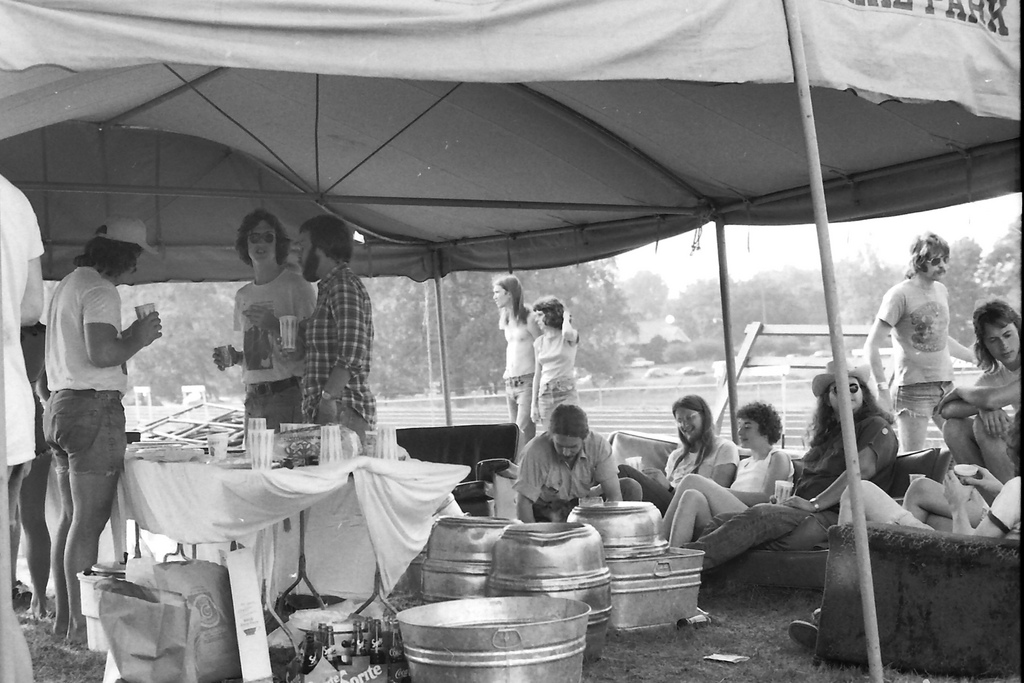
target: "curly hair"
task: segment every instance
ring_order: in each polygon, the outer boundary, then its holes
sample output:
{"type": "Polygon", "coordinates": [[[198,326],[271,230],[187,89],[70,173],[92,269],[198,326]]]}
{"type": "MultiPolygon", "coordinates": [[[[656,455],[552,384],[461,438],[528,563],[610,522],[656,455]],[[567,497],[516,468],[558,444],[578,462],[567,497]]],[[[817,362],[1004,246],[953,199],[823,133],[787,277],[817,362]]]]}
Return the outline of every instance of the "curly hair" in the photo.
{"type": "Polygon", "coordinates": [[[138,244],[109,239],[98,234],[86,243],[82,254],[74,258],[73,262],[76,267],[91,267],[104,276],[115,278],[135,270],[138,259],[144,249],[138,244]]]}
{"type": "MultiPolygon", "coordinates": [[[[829,398],[831,391],[827,391],[818,397],[815,412],[807,431],[810,447],[816,447],[830,440],[840,428],[840,421],[838,415],[832,407],[829,398]]],[[[878,415],[886,420],[890,425],[894,424],[894,417],[879,406],[873,394],[856,377],[850,376],[850,382],[857,381],[863,396],[861,408],[854,413],[855,420],[878,415]]]]}
{"type": "Polygon", "coordinates": [[[975,341],[973,349],[980,366],[987,372],[997,367],[997,361],[988,350],[984,342],[986,324],[999,329],[1011,324],[1015,325],[1019,337],[1021,333],[1021,316],[1003,300],[995,299],[986,302],[977,307],[973,314],[973,325],[975,336],[975,341]]]}
{"type": "Polygon", "coordinates": [[[313,217],[304,222],[298,231],[307,233],[312,247],[321,249],[325,255],[335,261],[347,263],[351,261],[354,249],[354,230],[350,224],[338,217],[326,214],[313,217]]]}
{"type": "Polygon", "coordinates": [[[532,307],[533,311],[540,312],[543,316],[544,325],[557,329],[563,326],[564,305],[555,296],[545,296],[536,300],[532,307]]]}
{"type": "MultiPolygon", "coordinates": [[[[702,420],[701,433],[698,440],[700,451],[693,471],[699,468],[705,456],[710,453],[716,440],[715,429],[715,421],[710,407],[704,399],[697,395],[685,395],[674,402],[672,406],[672,414],[674,418],[680,408],[686,409],[700,413],[702,420]]],[[[677,435],[684,448],[688,447],[682,431],[677,424],[677,435]]]]}
{"type": "Polygon", "coordinates": [[[950,254],[950,248],[948,242],[930,231],[916,237],[910,247],[911,258],[905,275],[906,279],[911,279],[917,272],[924,272],[927,268],[926,262],[933,258],[939,256],[948,258],[950,254]]]}
{"type": "Polygon", "coordinates": [[[278,218],[273,214],[259,207],[245,216],[237,232],[235,247],[242,261],[248,265],[253,265],[249,252],[248,238],[250,233],[262,223],[265,223],[275,231],[275,259],[278,264],[283,264],[288,256],[291,242],[278,218]]]}
{"type": "Polygon", "coordinates": [[[747,419],[757,424],[759,433],[766,438],[769,444],[775,444],[781,439],[783,427],[781,418],[776,410],[771,404],[755,401],[742,406],[737,412],[737,419],[747,419]]]}
{"type": "MultiPolygon", "coordinates": [[[[512,298],[512,313],[519,324],[524,325],[528,322],[529,311],[523,303],[523,294],[522,285],[519,279],[515,275],[510,274],[493,279],[492,285],[503,288],[512,298]]],[[[508,324],[509,311],[506,309],[501,309],[501,323],[508,324]]]]}

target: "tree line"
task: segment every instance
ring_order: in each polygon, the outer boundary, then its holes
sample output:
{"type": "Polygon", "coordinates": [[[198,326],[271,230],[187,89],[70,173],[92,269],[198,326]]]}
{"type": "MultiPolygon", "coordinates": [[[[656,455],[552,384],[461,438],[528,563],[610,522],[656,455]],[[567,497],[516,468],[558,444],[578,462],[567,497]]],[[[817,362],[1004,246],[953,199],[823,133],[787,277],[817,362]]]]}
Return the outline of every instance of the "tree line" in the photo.
{"type": "MultiPolygon", "coordinates": [[[[582,335],[576,366],[597,384],[613,383],[637,354],[656,362],[704,361],[723,358],[721,297],[717,279],[698,281],[673,298],[661,276],[645,271],[623,281],[612,259],[557,269],[517,272],[524,285],[527,305],[544,295],[555,295],[565,303],[582,335]],[[629,343],[643,320],[662,319],[669,314],[691,341],[670,342],[657,337],[641,349],[629,343]]],[[[242,392],[240,369],[217,370],[210,359],[214,346],[241,342],[232,320],[234,293],[242,283],[174,283],[124,288],[124,320],[134,318],[133,305],[155,301],[163,321],[164,337],[133,359],[129,368],[131,384],[150,386],[155,401],[180,402],[182,385],[206,384],[209,396],[237,398],[242,392]]],[[[417,396],[440,386],[441,370],[435,283],[398,278],[365,279],[373,303],[375,332],[371,385],[379,397],[417,396]]],[[[459,395],[476,390],[501,391],[505,346],[491,294],[492,281],[501,274],[458,272],[445,276],[441,288],[450,388],[459,395]]],[[[1021,309],[1021,234],[1018,220],[986,255],[975,241],[967,237],[953,244],[946,284],[950,292],[951,334],[964,344],[973,343],[971,314],[978,301],[997,296],[1021,309]]],[[[750,321],[778,324],[824,324],[826,317],[820,271],[787,267],[730,283],[734,343],[738,346],[750,321]]],[[[835,270],[845,325],[870,324],[885,291],[903,277],[904,268],[883,263],[872,249],[838,260],[835,270]]],[[[760,352],[809,354],[808,340],[781,339],[759,342],[760,352]]]]}

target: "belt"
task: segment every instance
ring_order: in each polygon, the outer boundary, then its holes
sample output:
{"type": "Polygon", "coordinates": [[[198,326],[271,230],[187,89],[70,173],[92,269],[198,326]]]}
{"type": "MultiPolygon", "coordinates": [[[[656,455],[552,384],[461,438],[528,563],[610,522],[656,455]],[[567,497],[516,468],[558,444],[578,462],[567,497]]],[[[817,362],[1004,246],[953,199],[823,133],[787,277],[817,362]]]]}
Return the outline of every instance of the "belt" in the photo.
{"type": "Polygon", "coordinates": [[[534,376],[532,373],[518,376],[505,378],[504,380],[506,387],[516,387],[521,386],[529,382],[531,382],[534,376]]]}
{"type": "Polygon", "coordinates": [[[257,396],[264,396],[283,391],[293,387],[298,387],[300,383],[298,378],[293,376],[285,379],[269,382],[261,382],[251,383],[247,385],[247,392],[257,396]]]}
{"type": "Polygon", "coordinates": [[[69,394],[74,396],[103,398],[106,397],[117,398],[120,400],[121,396],[121,392],[117,390],[95,390],[89,389],[83,390],[65,389],[61,389],[54,392],[54,394],[61,393],[69,394]]]}

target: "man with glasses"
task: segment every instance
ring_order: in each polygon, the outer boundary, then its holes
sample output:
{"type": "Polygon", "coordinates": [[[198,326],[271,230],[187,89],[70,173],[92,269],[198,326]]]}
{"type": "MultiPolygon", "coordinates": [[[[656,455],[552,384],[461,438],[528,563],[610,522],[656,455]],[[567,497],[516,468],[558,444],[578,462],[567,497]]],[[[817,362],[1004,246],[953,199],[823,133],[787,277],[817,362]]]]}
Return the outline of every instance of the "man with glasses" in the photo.
{"type": "Polygon", "coordinates": [[[952,357],[974,363],[973,352],[948,335],[949,319],[948,292],[942,280],[946,275],[950,252],[948,242],[931,232],[916,237],[910,248],[911,258],[905,280],[890,288],[884,296],[864,347],[864,352],[871,365],[882,407],[895,413],[900,443],[905,451],[919,450],[925,447],[928,423],[931,418],[941,428],[944,419],[934,412],[942,396],[952,388],[953,372],[952,357]],[[890,335],[892,339],[894,376],[890,388],[879,349],[885,337],[890,335]]]}
{"type": "Polygon", "coordinates": [[[234,329],[242,333],[242,351],[229,346],[226,357],[214,350],[213,359],[220,371],[234,364],[243,365],[243,381],[246,387],[245,398],[246,419],[261,417],[266,419],[268,429],[277,429],[281,423],[302,423],[300,385],[303,372],[302,356],[281,350],[279,317],[292,314],[301,320],[311,316],[315,301],[314,290],[295,268],[287,264],[291,243],[277,217],[264,209],[258,209],[245,216],[238,230],[235,247],[242,261],[253,268],[255,279],[238,290],[235,297],[234,329]]]}
{"type": "Polygon", "coordinates": [[[818,402],[810,430],[810,450],[802,457],[803,469],[795,484],[793,495],[780,504],[775,502],[756,504],[741,512],[716,516],[697,542],[681,543],[681,547],[704,550],[703,570],[713,569],[753,548],[776,550],[808,550],[827,546],[827,529],[838,521],[841,496],[848,486],[842,432],[838,413],[840,405],[838,391],[849,391],[852,408],[861,478],[873,482],[883,490],[890,490],[898,445],[888,413],[880,409],[867,387],[870,383],[870,371],[866,366],[849,370],[849,385],[843,388],[836,384],[834,362],[830,361],[825,372],[814,377],[811,390],[818,402]]]}
{"type": "MultiPolygon", "coordinates": [[[[577,405],[563,404],[555,407],[550,416],[547,431],[536,436],[525,447],[516,482],[513,487],[518,492],[517,513],[522,522],[564,522],[581,497],[601,495],[605,501],[620,501],[624,498],[610,444],[605,438],[590,431],[586,413],[577,405]]],[[[627,487],[626,500],[640,500],[641,493],[639,483],[625,478],[622,484],[627,487]]]]}

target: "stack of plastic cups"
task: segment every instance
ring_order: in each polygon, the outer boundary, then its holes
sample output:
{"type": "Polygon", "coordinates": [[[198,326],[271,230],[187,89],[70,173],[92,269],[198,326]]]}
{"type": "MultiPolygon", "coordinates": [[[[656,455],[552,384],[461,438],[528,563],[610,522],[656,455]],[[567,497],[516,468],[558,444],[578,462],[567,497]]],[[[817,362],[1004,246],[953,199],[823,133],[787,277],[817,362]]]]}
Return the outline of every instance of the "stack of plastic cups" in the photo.
{"type": "Polygon", "coordinates": [[[267,429],[254,429],[250,428],[247,438],[247,449],[254,470],[267,470],[271,469],[273,456],[273,451],[275,431],[267,429]]]}
{"type": "Polygon", "coordinates": [[[341,438],[341,427],[337,424],[329,424],[321,426],[320,453],[320,463],[321,465],[339,462],[343,456],[341,438]]]}

